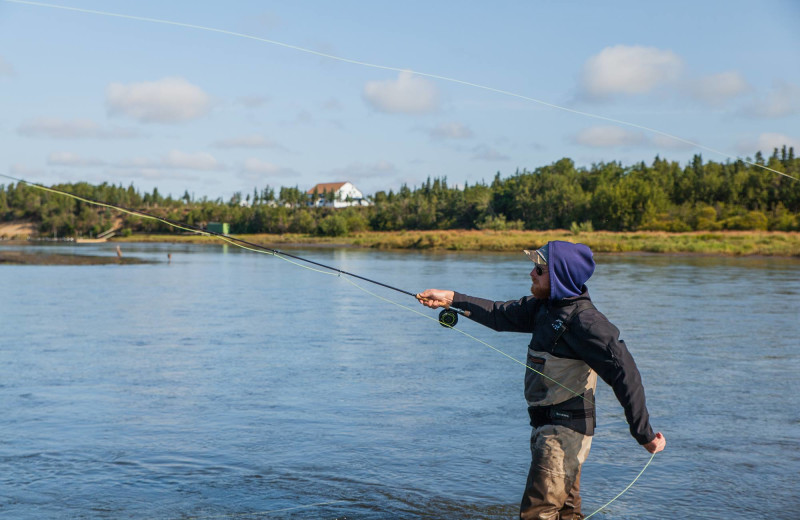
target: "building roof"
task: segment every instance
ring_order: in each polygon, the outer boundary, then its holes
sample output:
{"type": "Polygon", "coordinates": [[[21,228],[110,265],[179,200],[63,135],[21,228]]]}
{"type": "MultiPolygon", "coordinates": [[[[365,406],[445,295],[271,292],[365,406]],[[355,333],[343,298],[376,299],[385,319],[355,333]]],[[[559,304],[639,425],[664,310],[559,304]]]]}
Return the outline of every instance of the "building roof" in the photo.
{"type": "Polygon", "coordinates": [[[339,190],[343,186],[348,182],[334,182],[332,183],[319,183],[306,192],[309,194],[313,194],[315,191],[320,194],[326,192],[335,192],[339,190]]]}

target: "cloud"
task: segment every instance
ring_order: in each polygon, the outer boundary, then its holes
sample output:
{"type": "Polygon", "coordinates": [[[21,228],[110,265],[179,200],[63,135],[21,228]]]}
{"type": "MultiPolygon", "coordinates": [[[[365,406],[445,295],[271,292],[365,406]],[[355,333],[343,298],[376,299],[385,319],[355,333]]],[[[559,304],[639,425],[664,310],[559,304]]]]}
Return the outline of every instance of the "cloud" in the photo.
{"type": "Polygon", "coordinates": [[[160,163],[157,161],[142,157],[138,157],[130,159],[125,159],[116,163],[114,167],[124,169],[128,168],[137,169],[137,168],[142,169],[154,168],[158,167],[160,163]]]}
{"type": "Polygon", "coordinates": [[[455,122],[449,122],[445,123],[442,123],[431,129],[430,132],[431,137],[435,139],[467,139],[473,137],[473,133],[469,127],[461,123],[455,122]]]}
{"type": "Polygon", "coordinates": [[[800,86],[787,82],[776,82],[776,83],[768,94],[762,99],[745,108],[744,113],[754,117],[765,118],[779,118],[800,113],[800,86]]]}
{"type": "Polygon", "coordinates": [[[7,62],[3,56],[0,56],[0,78],[7,77],[11,77],[16,75],[15,70],[13,66],[8,62],[7,62]]]}
{"type": "Polygon", "coordinates": [[[617,45],[604,49],[598,54],[589,58],[583,66],[580,88],[583,96],[592,99],[605,99],[619,94],[626,95],[646,94],[661,86],[676,82],[680,76],[683,68],[683,60],[671,51],[650,47],[617,45]]]}
{"type": "Polygon", "coordinates": [[[341,102],[337,99],[332,97],[325,101],[322,106],[323,110],[338,111],[343,108],[341,102]]]}
{"type": "Polygon", "coordinates": [[[110,177],[135,178],[139,178],[149,180],[158,180],[167,177],[173,181],[178,179],[182,179],[188,181],[195,181],[199,179],[196,176],[173,172],[166,172],[165,170],[153,167],[143,167],[139,168],[131,167],[112,167],[103,172],[110,177]]]}
{"type": "Polygon", "coordinates": [[[279,176],[298,175],[298,172],[290,168],[281,167],[270,162],[255,158],[248,158],[242,163],[241,171],[244,173],[271,176],[279,176]]]}
{"type": "Polygon", "coordinates": [[[766,155],[770,155],[775,148],[781,149],[784,145],[788,147],[793,147],[797,150],[800,150],[800,138],[794,137],[779,133],[769,132],[760,134],[756,139],[745,139],[740,141],[737,146],[737,150],[741,153],[746,155],[755,153],[756,151],[760,151],[766,155]]]}
{"type": "Polygon", "coordinates": [[[573,141],[577,144],[597,148],[604,148],[626,146],[635,146],[647,143],[647,137],[640,132],[636,132],[615,126],[596,126],[583,129],[573,137],[573,141]]]}
{"type": "Polygon", "coordinates": [[[215,142],[212,146],[223,149],[238,148],[252,148],[275,149],[287,150],[285,147],[261,135],[255,134],[247,136],[243,136],[219,140],[215,142]]]}
{"type": "Polygon", "coordinates": [[[139,170],[145,172],[159,172],[166,169],[181,169],[190,170],[213,171],[224,170],[226,167],[210,154],[203,152],[189,153],[178,150],[172,150],[165,155],[156,159],[145,157],[136,157],[119,161],[113,164],[113,168],[121,170],[139,170]]]}
{"type": "Polygon", "coordinates": [[[330,182],[363,180],[373,180],[383,178],[398,173],[394,164],[385,160],[380,160],[370,163],[354,162],[340,168],[336,168],[325,173],[324,174],[330,182]]]}
{"type": "Polygon", "coordinates": [[[483,145],[479,145],[472,148],[473,153],[472,160],[494,161],[506,161],[510,159],[510,157],[489,146],[483,145]]]}
{"type": "Polygon", "coordinates": [[[106,164],[105,162],[99,159],[82,157],[75,153],[71,152],[54,152],[48,155],[48,164],[54,166],[87,167],[93,167],[102,166],[106,164]]]}
{"type": "MultiPolygon", "coordinates": [[[[657,134],[650,137],[649,142],[660,149],[683,150],[690,150],[696,148],[696,146],[687,142],[672,138],[664,135],[657,134]]],[[[686,139],[691,141],[698,142],[694,139],[686,139]]]]}
{"type": "Polygon", "coordinates": [[[265,96],[252,95],[250,96],[241,96],[236,99],[236,102],[248,108],[257,108],[264,105],[269,101],[269,98],[265,96]]]}
{"type": "Polygon", "coordinates": [[[21,135],[32,137],[43,137],[59,139],[82,139],[86,138],[103,139],[120,139],[141,137],[137,130],[114,127],[103,127],[94,121],[86,119],[63,120],[58,118],[41,117],[23,122],[16,131],[21,135]]]}
{"type": "Polygon", "coordinates": [[[162,165],[167,168],[186,169],[210,171],[224,169],[224,166],[220,163],[212,155],[205,152],[188,153],[177,150],[172,150],[162,159],[162,165]]]}
{"type": "Polygon", "coordinates": [[[23,176],[39,177],[43,176],[46,172],[40,168],[30,167],[26,165],[19,163],[14,163],[9,166],[9,172],[11,175],[25,177],[23,176]]]}
{"type": "Polygon", "coordinates": [[[106,92],[106,102],[108,113],[112,115],[125,115],[146,123],[177,123],[197,118],[206,114],[210,108],[211,98],[201,89],[182,78],[173,77],[151,82],[145,82],[126,85],[118,83],[113,83],[108,86],[106,92]]]}
{"type": "Polygon", "coordinates": [[[439,91],[433,83],[408,71],[399,72],[397,80],[370,81],[365,84],[363,95],[368,104],[378,111],[389,113],[423,114],[436,111],[439,106],[439,91]]]}
{"type": "Polygon", "coordinates": [[[711,106],[720,106],[729,100],[745,93],[752,88],[741,75],[738,71],[729,71],[702,77],[691,82],[689,89],[692,96],[697,99],[711,106]]]}

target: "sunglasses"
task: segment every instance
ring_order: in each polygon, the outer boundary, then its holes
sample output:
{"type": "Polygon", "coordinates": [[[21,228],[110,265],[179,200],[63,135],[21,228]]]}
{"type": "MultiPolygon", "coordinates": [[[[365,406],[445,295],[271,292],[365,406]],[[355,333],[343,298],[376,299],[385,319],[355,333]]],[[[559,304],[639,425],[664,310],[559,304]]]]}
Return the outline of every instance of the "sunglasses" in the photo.
{"type": "Polygon", "coordinates": [[[538,276],[542,276],[544,273],[547,267],[540,264],[535,264],[535,271],[538,276]]]}

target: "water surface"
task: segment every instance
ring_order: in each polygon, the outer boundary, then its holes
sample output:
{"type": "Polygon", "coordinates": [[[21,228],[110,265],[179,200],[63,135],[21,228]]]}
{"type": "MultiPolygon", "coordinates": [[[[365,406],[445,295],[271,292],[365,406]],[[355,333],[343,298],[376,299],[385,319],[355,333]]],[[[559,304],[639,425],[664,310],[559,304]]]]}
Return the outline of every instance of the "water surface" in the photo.
{"type": "MultiPolygon", "coordinates": [[[[313,272],[270,257],[219,245],[123,244],[123,253],[161,262],[136,266],[0,266],[0,407],[0,516],[11,518],[349,518],[514,518],[529,462],[527,413],[522,393],[523,368],[486,347],[407,310],[374,298],[338,277],[313,272]]],[[[800,261],[791,259],[629,255],[600,255],[589,289],[597,306],[619,327],[642,372],[654,427],[666,434],[668,445],[633,487],[598,518],[796,518],[800,500],[794,476],[800,472],[800,417],[794,398],[800,390],[800,261]]],[[[519,298],[528,292],[530,264],[523,255],[378,252],[350,249],[317,249],[292,251],[411,291],[438,286],[499,300],[519,298]]],[[[600,383],[598,432],[581,480],[586,514],[621,492],[650,458],[631,438],[611,390],[600,383]]],[[[528,339],[520,334],[498,334],[462,319],[458,327],[522,360],[528,339]]],[[[115,254],[110,245],[26,247],[80,254],[115,254]]],[[[435,318],[409,297],[358,282],[371,291],[435,318]]]]}

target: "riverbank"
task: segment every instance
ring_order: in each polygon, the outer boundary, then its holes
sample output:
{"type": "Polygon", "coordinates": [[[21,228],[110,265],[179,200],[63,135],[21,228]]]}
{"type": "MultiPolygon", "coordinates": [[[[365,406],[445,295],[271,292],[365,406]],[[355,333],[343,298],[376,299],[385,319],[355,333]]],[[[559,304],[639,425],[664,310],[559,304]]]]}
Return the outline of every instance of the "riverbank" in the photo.
{"type": "MultiPolygon", "coordinates": [[[[268,234],[234,235],[239,238],[270,247],[343,247],[359,247],[379,249],[401,249],[467,251],[517,251],[538,246],[552,240],[561,240],[584,243],[599,253],[643,252],[677,254],[701,254],[735,256],[753,255],[776,256],[800,256],[800,233],[793,232],[742,231],[677,233],[655,232],[585,232],[576,235],[566,230],[540,231],[507,231],[447,230],[440,231],[363,232],[344,237],[325,237],[297,234],[272,235],[268,234]]],[[[220,241],[215,237],[196,235],[133,235],[129,237],[115,237],[112,241],[131,242],[213,243],[220,241]]]]}
{"type": "Polygon", "coordinates": [[[17,251],[4,251],[0,250],[0,265],[96,265],[119,264],[137,264],[152,263],[141,259],[133,257],[99,256],[48,253],[32,253],[17,251]]]}

